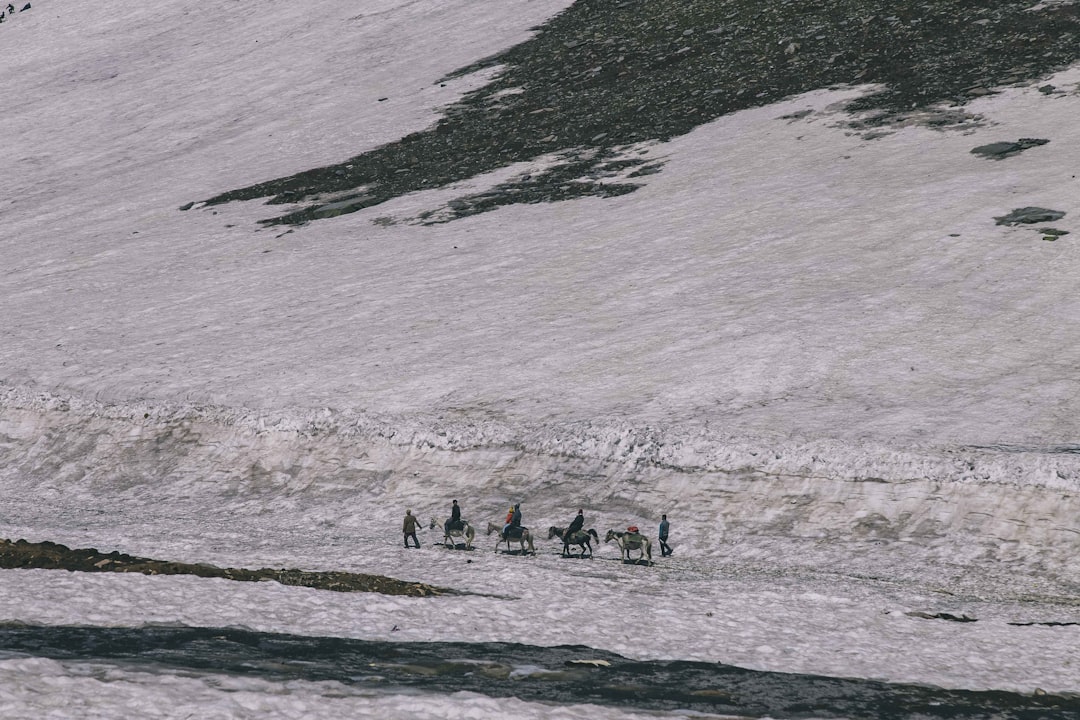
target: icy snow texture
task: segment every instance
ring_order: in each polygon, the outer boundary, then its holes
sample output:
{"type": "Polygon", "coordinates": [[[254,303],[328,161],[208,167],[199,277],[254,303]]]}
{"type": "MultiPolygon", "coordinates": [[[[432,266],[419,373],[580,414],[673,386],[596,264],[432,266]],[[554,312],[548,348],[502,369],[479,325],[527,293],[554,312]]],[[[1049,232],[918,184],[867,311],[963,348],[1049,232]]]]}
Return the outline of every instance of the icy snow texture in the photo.
{"type": "MultiPolygon", "coordinates": [[[[617,198],[509,208],[432,228],[407,221],[465,191],[494,184],[505,172],[282,233],[255,225],[267,210],[255,202],[179,212],[177,207],[215,192],[337,161],[432,124],[441,108],[485,78],[434,82],[448,72],[517,42],[568,1],[235,2],[213,7],[151,1],[103,11],[97,2],[42,3],[2,28],[4,136],[0,151],[0,486],[0,535],[220,564],[374,571],[489,592],[519,587],[521,600],[461,598],[418,601],[196,581],[4,571],[0,618],[30,622],[248,624],[270,629],[379,638],[404,620],[398,639],[514,639],[541,644],[584,642],[636,656],[701,658],[765,668],[981,687],[1077,689],[1075,628],[1007,627],[1008,620],[1074,620],[1079,467],[1075,368],[1080,365],[1076,182],[1080,74],[1074,68],[1051,79],[1061,95],[1016,87],[968,106],[988,121],[966,135],[913,127],[870,141],[844,131],[842,102],[868,89],[827,90],[726,117],[666,144],[635,148],[667,163],[639,192],[617,198]],[[671,516],[678,555],[655,569],[483,556],[482,562],[397,548],[400,513],[443,514],[453,496],[482,524],[521,500],[533,528],[565,523],[581,505],[599,530],[671,516]],[[1064,238],[1044,243],[1032,229],[995,226],[993,217],[1030,204],[1067,211],[1064,238]],[[970,155],[970,147],[1025,136],[1052,142],[997,164],[970,155]],[[964,610],[973,602],[981,622],[965,626],[912,619],[902,610],[964,610]],[[549,608],[571,585],[596,600],[596,617],[549,608]]],[[[76,666],[4,660],[15,715],[41,717],[37,687],[52,683],[93,705],[100,688],[76,666]]],[[[125,677],[99,708],[166,705],[172,690],[125,677]]],[[[270,716],[285,710],[254,683],[251,690],[270,716]]],[[[484,697],[460,702],[483,717],[484,697]]],[[[241,698],[214,694],[217,709],[241,698]]]]}

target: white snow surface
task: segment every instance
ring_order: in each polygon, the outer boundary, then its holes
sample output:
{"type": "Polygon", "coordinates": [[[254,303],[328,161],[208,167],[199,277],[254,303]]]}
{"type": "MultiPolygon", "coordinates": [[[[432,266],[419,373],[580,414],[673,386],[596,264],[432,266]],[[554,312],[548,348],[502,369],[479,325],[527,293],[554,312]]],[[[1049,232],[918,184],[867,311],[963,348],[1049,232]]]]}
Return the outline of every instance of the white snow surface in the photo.
{"type": "MultiPolygon", "coordinates": [[[[1080,463],[1076,367],[1080,366],[1080,225],[1080,69],[1049,78],[1062,93],[1015,86],[966,106],[983,120],[960,133],[910,125],[872,140],[847,128],[843,102],[872,88],[827,89],[722,118],[670,142],[628,149],[667,163],[640,191],[615,198],[512,207],[430,228],[409,220],[521,167],[296,229],[259,227],[278,208],[251,202],[178,211],[187,201],[341,160],[426,127],[485,74],[439,83],[444,74],[519,42],[569,0],[440,0],[141,2],[106,8],[85,0],[43,0],[1,26],[0,177],[0,534],[197,563],[374,572],[494,595],[409,599],[189,578],[0,571],[0,621],[112,625],[160,622],[394,640],[510,640],[541,645],[584,644],[636,657],[710,660],[757,668],[978,688],[1078,690],[1078,627],[1016,626],[1009,622],[1077,621],[1080,463]],[[675,554],[650,568],[620,565],[609,545],[592,562],[563,560],[546,540],[535,559],[463,552],[399,547],[401,514],[444,517],[454,496],[481,527],[521,501],[527,526],[564,525],[580,506],[598,531],[672,518],[675,554]],[[1032,228],[995,226],[994,217],[1030,204],[1068,212],[1055,226],[1073,233],[1047,243],[1032,228]],[[969,154],[974,146],[1023,137],[1051,140],[1000,163],[969,154]],[[907,611],[968,613],[980,622],[961,624],[911,617],[907,611]],[[585,597],[585,607],[560,603],[568,593],[585,597]]],[[[0,716],[68,718],[57,696],[76,703],[79,717],[496,717],[562,717],[661,717],[608,708],[563,708],[470,695],[368,695],[337,685],[159,675],[89,664],[0,659],[0,716]]]]}

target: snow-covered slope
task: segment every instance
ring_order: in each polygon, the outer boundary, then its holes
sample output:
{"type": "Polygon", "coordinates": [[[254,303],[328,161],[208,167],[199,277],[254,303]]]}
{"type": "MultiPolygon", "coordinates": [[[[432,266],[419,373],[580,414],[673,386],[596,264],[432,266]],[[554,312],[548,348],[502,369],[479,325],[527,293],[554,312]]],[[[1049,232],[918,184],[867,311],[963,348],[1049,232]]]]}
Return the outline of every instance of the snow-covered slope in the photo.
{"type": "MultiPolygon", "coordinates": [[[[140,399],[274,409],[297,407],[505,417],[516,422],[613,419],[704,426],[729,434],[881,440],[897,444],[1068,444],[1078,436],[1069,367],[1076,365],[1075,254],[1070,237],[1046,243],[1033,230],[995,225],[993,218],[1030,204],[1076,213],[1075,96],[1020,87],[967,106],[986,120],[964,133],[909,127],[871,141],[845,131],[836,104],[862,90],[827,91],[730,116],[648,151],[666,164],[640,191],[622,197],[509,208],[441,226],[379,225],[439,201],[422,195],[302,227],[287,235],[254,224],[268,212],[257,204],[180,212],[176,208],[229,186],[339,159],[435,122],[438,110],[481,79],[435,82],[453,69],[511,44],[565,3],[519,2],[492,11],[477,3],[269,4],[230,3],[215,8],[147,3],[134,10],[101,12],[90,2],[46,3],[5,26],[4,259],[3,379],[10,385],[112,401],[140,399]],[[1047,145],[997,163],[968,153],[975,146],[1019,137],[1050,138],[1047,145]]],[[[1072,74],[1054,81],[1063,91],[1076,87],[1072,74]]]]}
{"type": "MultiPolygon", "coordinates": [[[[406,505],[426,516],[459,497],[476,519],[495,519],[520,500],[538,524],[562,524],[582,505],[599,525],[652,524],[666,511],[678,530],[689,596],[707,589],[718,562],[760,564],[785,572],[837,571],[1008,599],[1072,597],[1080,507],[1080,427],[1075,370],[1080,364],[1080,225],[1080,69],[1030,78],[963,105],[961,121],[941,130],[927,108],[884,127],[860,127],[846,105],[880,87],[846,83],[727,114],[667,141],[645,138],[615,150],[658,167],[626,195],[507,206],[449,222],[458,201],[565,162],[557,152],[299,226],[259,223],[275,213],[259,200],[205,205],[211,196],[348,159],[433,126],[446,108],[498,75],[498,65],[455,77],[454,71],[520,43],[570,0],[145,3],[107,8],[87,0],[42,0],[0,25],[0,121],[0,484],[9,500],[0,511],[0,536],[23,536],[190,560],[342,566],[439,580],[439,568],[405,566],[388,548],[358,561],[344,547],[392,540],[406,505]],[[1035,226],[996,224],[995,219],[1028,205],[1062,211],[1064,218],[1035,226]],[[998,161],[970,152],[977,146],[1023,138],[1050,140],[998,161]]],[[[832,644],[798,659],[754,651],[771,640],[686,656],[776,667],[931,681],[941,665],[948,683],[1033,687],[1046,637],[1010,637],[1029,670],[955,668],[944,639],[924,672],[893,657],[827,660],[832,644]]],[[[608,647],[675,658],[701,627],[671,620],[678,642],[654,644],[649,633],[608,647]]],[[[0,619],[76,622],[59,600],[38,610],[9,604],[0,619]]],[[[329,633],[288,618],[267,628],[329,633]]],[[[623,183],[640,163],[593,181],[623,183]]],[[[809,636],[812,645],[837,630],[828,622],[809,636]]],[[[225,622],[207,601],[200,623],[225,622]]],[[[448,624],[452,639],[469,639],[467,624],[448,624]]],[[[585,633],[602,645],[609,625],[585,633]]],[[[528,641],[563,642],[561,631],[528,641]]]]}

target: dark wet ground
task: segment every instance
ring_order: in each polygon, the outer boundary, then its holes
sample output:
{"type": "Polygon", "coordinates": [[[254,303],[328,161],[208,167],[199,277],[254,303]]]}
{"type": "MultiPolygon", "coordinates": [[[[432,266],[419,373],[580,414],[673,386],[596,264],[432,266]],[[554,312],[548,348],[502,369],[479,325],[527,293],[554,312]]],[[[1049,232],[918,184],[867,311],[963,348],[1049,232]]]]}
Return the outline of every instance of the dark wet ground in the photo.
{"type": "MultiPolygon", "coordinates": [[[[850,105],[862,127],[889,126],[916,109],[959,105],[1001,87],[1035,80],[1080,59],[1080,4],[1055,4],[1034,12],[1031,0],[581,0],[539,28],[531,40],[459,71],[457,76],[498,64],[505,68],[491,83],[465,96],[432,128],[328,166],[218,194],[206,201],[211,204],[264,197],[288,207],[266,224],[297,224],[371,207],[412,191],[437,188],[516,163],[555,153],[561,160],[545,170],[519,176],[487,191],[459,198],[418,218],[429,223],[449,221],[515,203],[551,202],[586,196],[613,196],[635,191],[645,175],[662,171],[662,164],[625,146],[676,137],[720,116],[819,88],[877,82],[885,88],[850,105]]],[[[931,124],[963,124],[971,118],[956,111],[937,114],[931,124]]],[[[1043,86],[1048,95],[1061,90],[1043,86]]]]}
{"type": "Polygon", "coordinates": [[[586,703],[659,710],[682,709],[756,717],[787,718],[838,718],[886,720],[977,720],[1069,720],[1080,717],[1080,697],[952,690],[872,681],[754,671],[712,663],[677,661],[638,661],[576,645],[548,648],[496,643],[398,643],[261,633],[239,629],[168,627],[119,628],[0,625],[0,651],[61,660],[114,662],[128,668],[152,671],[192,671],[285,680],[332,681],[396,692],[407,688],[442,693],[463,691],[563,704],[586,703]]]}

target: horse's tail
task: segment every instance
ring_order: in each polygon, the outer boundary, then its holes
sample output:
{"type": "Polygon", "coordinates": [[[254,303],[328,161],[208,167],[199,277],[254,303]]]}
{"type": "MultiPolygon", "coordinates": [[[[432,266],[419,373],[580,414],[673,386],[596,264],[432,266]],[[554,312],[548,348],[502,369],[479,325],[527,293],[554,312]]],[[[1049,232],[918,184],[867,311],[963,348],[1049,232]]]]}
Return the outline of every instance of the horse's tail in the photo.
{"type": "Polygon", "coordinates": [[[590,535],[598,542],[599,542],[599,538],[598,534],[595,529],[591,528],[586,532],[590,535]]]}

